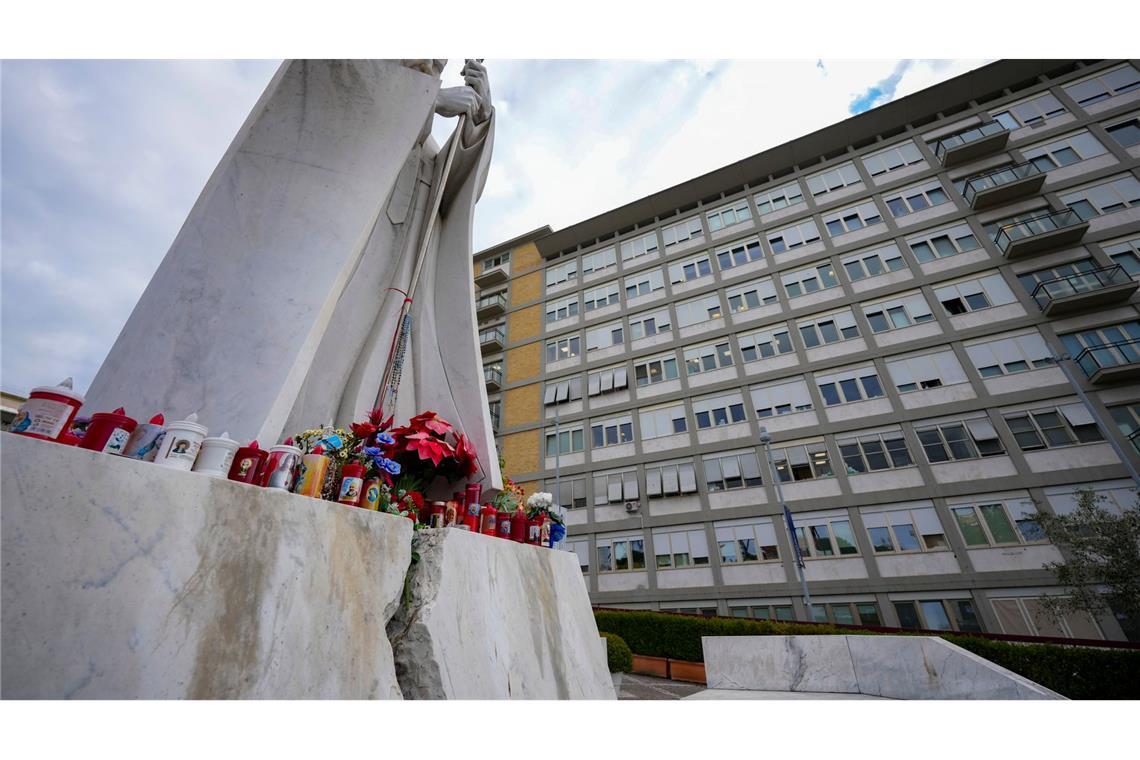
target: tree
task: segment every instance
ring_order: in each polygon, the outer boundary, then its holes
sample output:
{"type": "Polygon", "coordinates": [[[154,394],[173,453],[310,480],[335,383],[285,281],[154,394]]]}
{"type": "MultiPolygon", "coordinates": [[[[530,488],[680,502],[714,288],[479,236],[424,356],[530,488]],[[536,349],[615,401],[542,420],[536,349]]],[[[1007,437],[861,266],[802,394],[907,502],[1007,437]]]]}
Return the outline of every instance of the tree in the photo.
{"type": "Polygon", "coordinates": [[[1050,541],[1061,550],[1065,561],[1046,563],[1044,567],[1054,572],[1059,582],[1069,588],[1069,596],[1044,598],[1041,603],[1051,612],[1058,615],[1071,610],[1081,610],[1093,615],[1105,612],[1115,613],[1129,639],[1140,637],[1140,503],[1125,509],[1118,515],[1099,505],[1102,499],[1089,488],[1076,491],[1076,510],[1066,515],[1040,514],[1038,523],[1050,541]]]}

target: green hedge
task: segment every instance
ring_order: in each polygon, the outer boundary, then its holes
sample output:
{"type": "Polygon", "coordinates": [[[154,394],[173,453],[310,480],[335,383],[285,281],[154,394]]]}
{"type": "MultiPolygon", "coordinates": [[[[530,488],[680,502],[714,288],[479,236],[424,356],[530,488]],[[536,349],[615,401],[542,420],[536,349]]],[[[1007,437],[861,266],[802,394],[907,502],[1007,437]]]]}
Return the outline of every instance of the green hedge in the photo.
{"type": "Polygon", "coordinates": [[[614,633],[602,632],[601,634],[607,641],[608,666],[610,673],[629,673],[632,669],[632,653],[630,648],[622,637],[614,633]]]}
{"type": "MultiPolygon", "coordinates": [[[[1072,699],[1140,699],[1140,652],[1133,650],[1112,650],[1040,644],[1019,644],[969,636],[946,634],[942,638],[1072,699]]],[[[874,632],[819,624],[794,624],[746,619],[709,618],[657,612],[595,610],[599,632],[619,634],[634,653],[703,663],[702,636],[760,635],[879,635],[874,632]]]]}

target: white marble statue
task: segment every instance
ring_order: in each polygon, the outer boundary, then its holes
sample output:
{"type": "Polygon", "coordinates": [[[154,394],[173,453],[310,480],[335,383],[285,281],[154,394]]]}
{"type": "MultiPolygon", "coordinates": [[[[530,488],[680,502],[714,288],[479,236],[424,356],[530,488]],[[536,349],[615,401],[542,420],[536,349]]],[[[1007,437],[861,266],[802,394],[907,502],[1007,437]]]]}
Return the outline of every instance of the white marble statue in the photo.
{"type": "Polygon", "coordinates": [[[107,411],[123,404],[136,418],[162,411],[173,420],[195,411],[206,426],[264,442],[332,420],[341,427],[360,419],[374,406],[423,230],[431,226],[425,261],[411,309],[413,326],[395,411],[397,425],[420,411],[435,410],[472,440],[485,489],[502,487],[477,343],[471,242],[473,214],[490,162],[495,122],[486,71],[478,61],[466,62],[463,87],[440,88],[443,60],[415,61],[285,61],[214,172],[91,386],[84,412],[107,411]],[[435,113],[448,117],[466,114],[463,131],[441,149],[429,135],[435,113]],[[435,219],[429,218],[429,203],[450,143],[460,139],[435,219]]]}

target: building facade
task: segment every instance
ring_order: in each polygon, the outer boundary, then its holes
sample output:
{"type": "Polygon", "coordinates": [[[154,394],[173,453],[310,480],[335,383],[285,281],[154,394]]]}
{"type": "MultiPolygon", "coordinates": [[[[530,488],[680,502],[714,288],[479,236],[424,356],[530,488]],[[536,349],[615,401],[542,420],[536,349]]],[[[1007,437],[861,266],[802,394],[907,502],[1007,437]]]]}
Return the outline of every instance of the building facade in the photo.
{"type": "Polygon", "coordinates": [[[1042,564],[1063,559],[1036,525],[1036,513],[1072,510],[1077,487],[1093,487],[1111,509],[1134,504],[1140,414],[1140,64],[1136,61],[1000,61],[559,231],[539,230],[475,255],[488,389],[509,476],[557,495],[595,605],[801,620],[805,614],[791,539],[773,477],[794,518],[817,619],[831,622],[1121,640],[1124,632],[1112,615],[1048,617],[1039,599],[1062,591],[1042,564]],[[771,468],[760,440],[763,429],[771,436],[771,468]]]}

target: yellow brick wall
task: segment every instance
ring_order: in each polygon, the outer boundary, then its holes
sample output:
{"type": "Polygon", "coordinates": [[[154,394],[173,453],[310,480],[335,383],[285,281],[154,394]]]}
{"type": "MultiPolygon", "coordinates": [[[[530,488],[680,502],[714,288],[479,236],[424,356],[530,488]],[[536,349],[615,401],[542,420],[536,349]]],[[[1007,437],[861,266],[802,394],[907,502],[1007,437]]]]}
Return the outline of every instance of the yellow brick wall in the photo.
{"type": "Polygon", "coordinates": [[[510,434],[503,437],[502,447],[505,465],[507,473],[537,472],[542,469],[540,462],[540,452],[541,430],[533,430],[519,433],[510,434]]]}
{"type": "Polygon", "coordinates": [[[512,279],[511,286],[511,304],[516,305],[541,298],[543,290],[543,272],[536,271],[512,279]]]}
{"type": "Polygon", "coordinates": [[[518,342],[537,337],[541,334],[543,315],[543,307],[537,304],[531,307],[510,313],[508,317],[507,330],[508,339],[512,342],[518,342]]]}
{"type": "Polygon", "coordinates": [[[510,389],[505,392],[503,399],[503,427],[510,427],[539,422],[541,418],[541,384],[536,383],[528,385],[510,389]]]}
{"type": "MultiPolygon", "coordinates": [[[[536,342],[511,349],[506,353],[506,380],[510,383],[520,382],[537,376],[541,373],[542,355],[542,343],[536,342]]],[[[515,339],[509,332],[511,341],[515,339]]]]}
{"type": "Polygon", "coordinates": [[[543,264],[543,260],[535,243],[530,242],[513,249],[511,253],[511,267],[512,271],[523,272],[533,268],[539,267],[543,264]]]}

